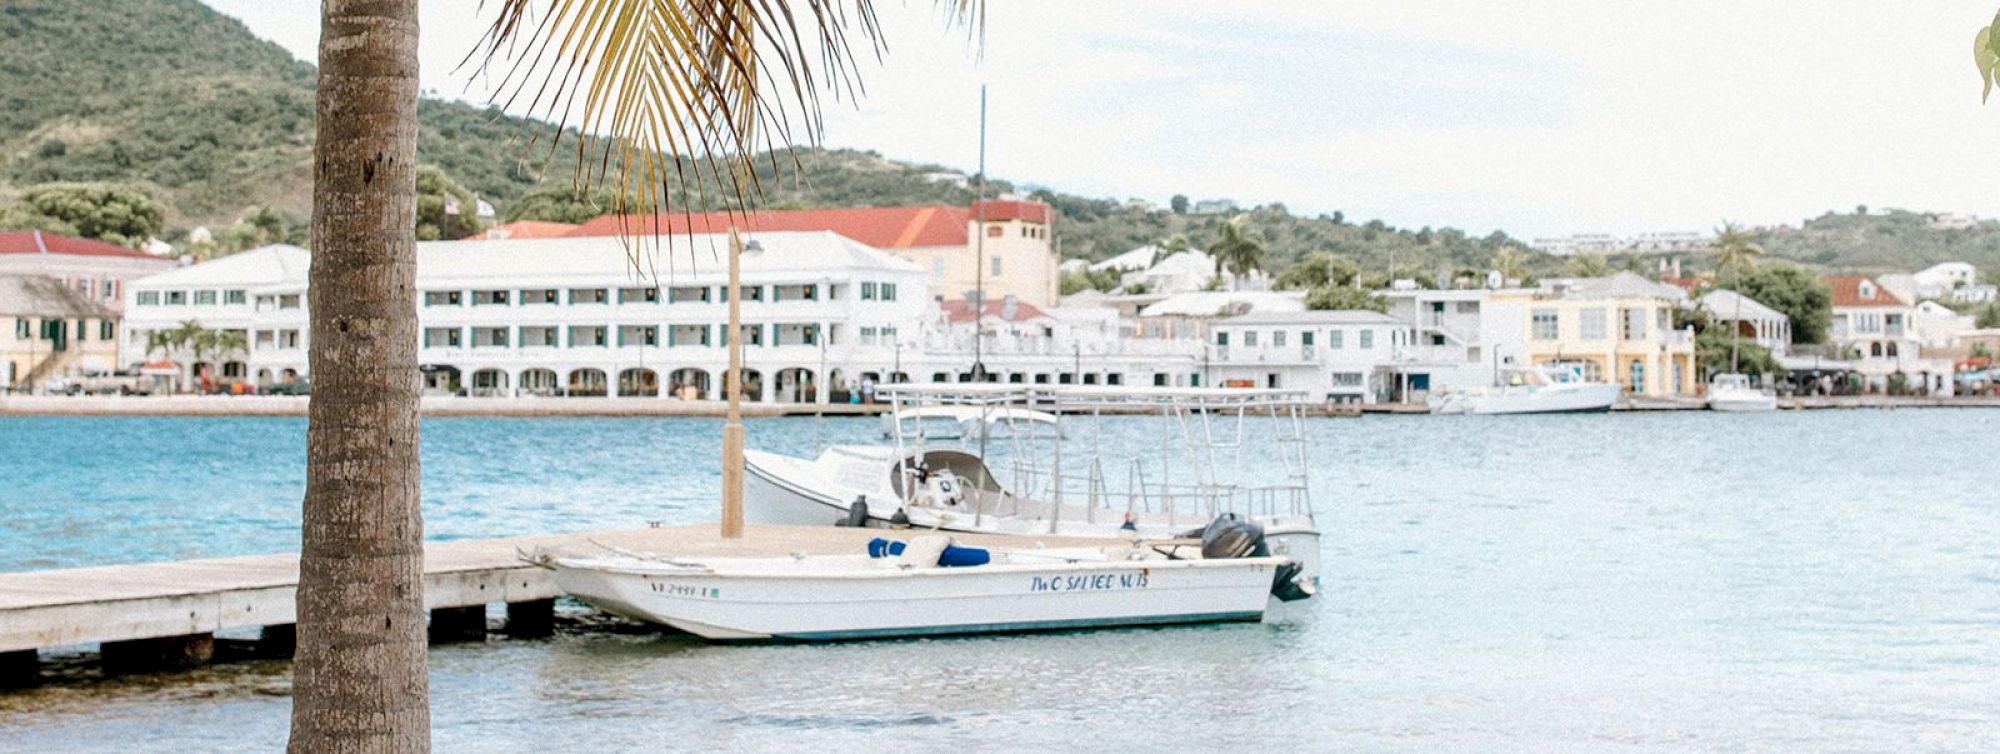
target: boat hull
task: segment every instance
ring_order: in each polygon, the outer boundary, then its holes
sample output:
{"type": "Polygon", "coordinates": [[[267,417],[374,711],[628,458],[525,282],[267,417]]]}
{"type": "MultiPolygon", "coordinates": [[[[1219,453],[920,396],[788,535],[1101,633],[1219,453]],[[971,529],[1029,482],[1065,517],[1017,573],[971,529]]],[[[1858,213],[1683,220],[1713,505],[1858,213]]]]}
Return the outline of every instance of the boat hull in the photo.
{"type": "Polygon", "coordinates": [[[1602,383],[1552,389],[1465,396],[1465,413],[1480,415],[1499,415],[1553,413],[1596,413],[1609,411],[1615,403],[1620,393],[1618,386],[1602,383]]]}
{"type": "Polygon", "coordinates": [[[1777,407],[1776,397],[1757,391],[1713,392],[1706,405],[1712,411],[1742,413],[1775,411],[1777,407]]]}
{"type": "Polygon", "coordinates": [[[1136,561],[900,569],[885,564],[872,573],[844,577],[720,574],[696,568],[649,567],[584,560],[559,560],[554,564],[557,584],[566,592],[607,612],[684,631],[716,641],[832,641],[1262,620],[1278,558],[1254,558],[1240,560],[1136,561]]]}

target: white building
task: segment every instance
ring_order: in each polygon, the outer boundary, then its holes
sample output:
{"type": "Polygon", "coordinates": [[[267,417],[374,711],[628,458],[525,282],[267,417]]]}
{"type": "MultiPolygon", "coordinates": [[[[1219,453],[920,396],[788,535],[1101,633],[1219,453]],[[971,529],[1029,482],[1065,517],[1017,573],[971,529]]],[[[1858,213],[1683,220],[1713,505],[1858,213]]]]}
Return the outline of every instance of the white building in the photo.
{"type": "MultiPolygon", "coordinates": [[[[721,235],[683,236],[635,263],[616,237],[419,242],[417,282],[421,364],[428,393],[494,395],[604,395],[716,397],[726,368],[726,266],[721,235]]],[[[829,232],[757,233],[742,263],[746,396],[754,400],[800,402],[843,398],[859,379],[894,380],[895,355],[909,328],[920,327],[933,305],[924,294],[924,273],[913,264],[829,232]]],[[[270,383],[306,373],[308,251],[281,246],[263,248],[136,281],[130,287],[122,358],[127,364],[145,361],[147,334],[191,320],[210,328],[240,331],[251,345],[245,354],[204,354],[224,377],[270,383]]],[[[199,369],[192,354],[173,354],[191,374],[199,369]]]]}
{"type": "Polygon", "coordinates": [[[1258,311],[1210,322],[1209,350],[1204,367],[1211,384],[1220,386],[1294,389],[1309,391],[1314,398],[1339,403],[1374,403],[1387,394],[1394,335],[1403,328],[1395,318],[1372,311],[1258,311]]]}
{"type": "Polygon", "coordinates": [[[1710,321],[1718,325],[1734,325],[1740,337],[1753,344],[1765,348],[1775,357],[1782,357],[1788,354],[1792,337],[1791,326],[1788,316],[1751,298],[1727,289],[1715,289],[1697,299],[1699,305],[1708,311],[1710,321]]]}
{"type": "Polygon", "coordinates": [[[1829,338],[1847,355],[1855,356],[1855,368],[1875,390],[1886,389],[1894,375],[1901,374],[1908,385],[1925,387],[1934,394],[1949,394],[1952,387],[1952,364],[1950,359],[1926,358],[1922,352],[1923,342],[1915,327],[1916,307],[1896,296],[1871,277],[1859,275],[1840,275],[1822,278],[1832,291],[1832,316],[1829,338]]]}

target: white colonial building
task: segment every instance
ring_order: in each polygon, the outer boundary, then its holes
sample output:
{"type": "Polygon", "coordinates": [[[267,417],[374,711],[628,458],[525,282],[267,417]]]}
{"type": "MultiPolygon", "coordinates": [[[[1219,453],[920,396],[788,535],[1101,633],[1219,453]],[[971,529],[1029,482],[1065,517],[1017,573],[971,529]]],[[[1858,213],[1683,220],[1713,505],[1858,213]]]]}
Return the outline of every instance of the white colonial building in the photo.
{"type": "Polygon", "coordinates": [[[1370,311],[1255,311],[1209,323],[1210,343],[1204,366],[1213,386],[1295,389],[1308,391],[1314,398],[1339,403],[1374,403],[1387,396],[1395,336],[1406,326],[1388,315],[1370,311]]]}
{"type": "MultiPolygon", "coordinates": [[[[617,238],[596,237],[418,243],[417,300],[426,391],[435,394],[510,395],[599,395],[711,397],[717,394],[727,365],[726,262],[721,235],[676,237],[635,253],[617,238]]],[[[933,304],[924,293],[925,275],[916,265],[830,232],[757,233],[742,265],[746,396],[754,400],[797,402],[840,400],[862,379],[891,380],[899,344],[924,321],[933,304]]],[[[306,374],[308,251],[277,245],[135,281],[130,286],[122,358],[128,364],[147,361],[148,333],[193,321],[212,329],[239,331],[250,345],[246,352],[219,354],[172,354],[190,374],[212,365],[223,377],[270,384],[306,374]]]]}

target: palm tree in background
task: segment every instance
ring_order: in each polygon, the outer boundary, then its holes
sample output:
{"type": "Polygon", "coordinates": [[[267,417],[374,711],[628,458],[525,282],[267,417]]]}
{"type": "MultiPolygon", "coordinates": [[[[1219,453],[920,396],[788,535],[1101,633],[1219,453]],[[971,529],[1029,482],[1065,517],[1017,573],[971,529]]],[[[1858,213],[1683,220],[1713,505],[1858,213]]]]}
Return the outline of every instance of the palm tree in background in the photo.
{"type": "Polygon", "coordinates": [[[1525,280],[1527,273],[1526,269],[1527,259],[1525,254],[1514,248],[1503,248],[1494,254],[1492,261],[1492,269],[1500,272],[1505,281],[1520,281],[1525,280]]]}
{"type": "Polygon", "coordinates": [[[1764,251],[1739,224],[1725,220],[1718,232],[1713,249],[1717,260],[1718,274],[1729,272],[1729,283],[1727,287],[1736,294],[1735,310],[1731,324],[1731,373],[1737,373],[1739,360],[1741,323],[1740,319],[1743,294],[1741,289],[1742,275],[1746,268],[1754,269],[1756,259],[1763,255],[1764,251]]]}
{"type": "MultiPolygon", "coordinates": [[[[289,749],[295,751],[423,752],[429,749],[420,477],[414,234],[419,39],[417,0],[322,0],[314,155],[309,369],[314,381],[309,420],[289,749]]],[[[854,96],[855,41],[877,55],[884,51],[872,0],[500,0],[497,19],[481,43],[487,64],[503,60],[501,83],[551,120],[550,149],[569,137],[580,156],[576,185],[612,183],[619,214],[664,212],[672,195],[711,198],[739,212],[760,192],[751,163],[756,151],[820,136],[820,93],[854,96]]],[[[938,0],[952,21],[977,29],[978,0],[938,0]]]]}
{"type": "Polygon", "coordinates": [[[1218,225],[1218,238],[1207,248],[1215,262],[1215,270],[1218,275],[1226,271],[1232,274],[1237,285],[1252,271],[1260,268],[1265,249],[1262,240],[1256,237],[1249,225],[1247,215],[1238,215],[1218,225]]]}

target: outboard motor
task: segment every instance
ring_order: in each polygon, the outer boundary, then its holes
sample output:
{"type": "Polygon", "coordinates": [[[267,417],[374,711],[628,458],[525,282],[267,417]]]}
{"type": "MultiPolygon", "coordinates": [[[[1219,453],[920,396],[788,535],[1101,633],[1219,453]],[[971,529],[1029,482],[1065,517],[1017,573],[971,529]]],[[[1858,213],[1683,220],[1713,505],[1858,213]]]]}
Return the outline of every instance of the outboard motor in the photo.
{"type": "Polygon", "coordinates": [[[1260,557],[1268,554],[1261,525],[1232,513],[1224,513],[1209,523],[1201,532],[1201,555],[1206,559],[1260,557]]]}
{"type": "Polygon", "coordinates": [[[1312,598],[1316,592],[1314,586],[1301,576],[1304,565],[1296,561],[1289,561],[1276,569],[1272,583],[1271,594],[1284,603],[1312,598]]]}
{"type": "Polygon", "coordinates": [[[835,526],[840,527],[862,528],[867,526],[869,510],[865,496],[860,496],[851,504],[845,517],[835,522],[835,526]]]}
{"type": "Polygon", "coordinates": [[[903,529],[908,528],[911,523],[906,511],[903,507],[899,507],[889,520],[892,528],[903,529]]]}

